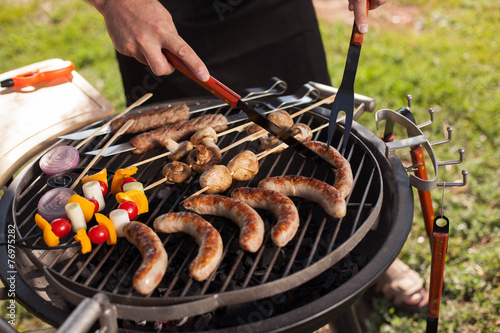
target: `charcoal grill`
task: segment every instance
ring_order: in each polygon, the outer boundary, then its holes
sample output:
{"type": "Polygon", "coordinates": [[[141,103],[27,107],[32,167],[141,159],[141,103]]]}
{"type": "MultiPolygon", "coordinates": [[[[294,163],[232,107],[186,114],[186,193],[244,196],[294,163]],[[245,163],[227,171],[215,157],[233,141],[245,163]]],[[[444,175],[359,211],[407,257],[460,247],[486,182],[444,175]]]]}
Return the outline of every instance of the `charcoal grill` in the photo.
{"type": "MultiPolygon", "coordinates": [[[[224,244],[223,259],[212,279],[198,283],[190,278],[187,269],[197,250],[196,244],[186,234],[160,235],[169,256],[169,265],[163,281],[152,294],[143,297],[133,290],[131,279],[141,260],[139,252],[123,238],[115,246],[95,245],[90,254],[82,255],[78,246],[47,250],[34,221],[37,201],[46,191],[63,183],[69,186],[91,159],[83,154],[78,168],[50,177],[43,175],[35,159],[12,182],[0,202],[1,230],[7,234],[10,229],[15,230],[17,238],[28,239],[17,249],[15,270],[6,266],[6,262],[0,263],[3,281],[9,273],[16,274],[18,301],[52,325],[61,325],[78,304],[91,298],[103,300],[118,317],[121,329],[144,330],[160,324],[163,330],[257,332],[315,330],[348,309],[389,265],[397,256],[409,232],[413,213],[413,197],[406,170],[395,156],[391,164],[384,155],[386,145],[366,128],[354,122],[346,152],[354,177],[353,189],[348,199],[347,215],[340,220],[327,217],[321,207],[306,200],[293,199],[301,215],[301,224],[295,239],[282,249],[274,246],[269,238],[269,230],[274,218],[266,211],[260,211],[266,223],[266,239],[260,250],[253,255],[239,249],[237,227],[223,218],[208,219],[220,231],[224,244]]],[[[270,155],[261,160],[259,173],[252,181],[234,183],[227,193],[238,186],[255,186],[265,177],[283,174],[300,174],[333,183],[334,175],[327,168],[305,159],[290,148],[279,154],[270,155]]],[[[179,202],[200,188],[197,177],[193,177],[188,183],[179,185],[164,184],[148,191],[150,211],[136,219],[150,226],[158,215],[180,210],[179,202]]],[[[93,169],[106,168],[112,177],[113,171],[164,152],[159,148],[144,154],[136,155],[128,153],[100,159],[93,169]]],[[[135,177],[146,186],[160,179],[165,160],[157,160],[141,166],[135,177]]],[[[314,129],[328,121],[329,109],[319,107],[300,116],[296,121],[305,123],[314,129]]],[[[224,153],[222,162],[227,163],[239,150],[246,149],[259,152],[259,142],[250,142],[224,153]]],[[[107,135],[90,140],[81,151],[101,148],[111,136],[107,135]]],[[[231,133],[219,139],[221,149],[241,138],[245,133],[231,133]]],[[[165,103],[170,104],[184,102],[192,106],[213,100],[201,98],[165,103]]],[[[331,144],[338,147],[342,139],[343,127],[341,123],[331,144]]],[[[205,112],[218,112],[228,116],[240,111],[225,107],[205,112]]],[[[105,215],[118,205],[108,194],[105,215]]],[[[326,141],[326,129],[314,134],[313,140],[326,141]]],[[[265,108],[269,103],[257,100],[253,106],[265,108]]],[[[79,142],[66,141],[55,143],[75,145],[79,142]]],[[[163,105],[149,105],[140,109],[159,107],[163,105]]],[[[3,258],[8,249],[1,247],[3,258]]],[[[74,189],[81,194],[81,186],[74,189]]]]}

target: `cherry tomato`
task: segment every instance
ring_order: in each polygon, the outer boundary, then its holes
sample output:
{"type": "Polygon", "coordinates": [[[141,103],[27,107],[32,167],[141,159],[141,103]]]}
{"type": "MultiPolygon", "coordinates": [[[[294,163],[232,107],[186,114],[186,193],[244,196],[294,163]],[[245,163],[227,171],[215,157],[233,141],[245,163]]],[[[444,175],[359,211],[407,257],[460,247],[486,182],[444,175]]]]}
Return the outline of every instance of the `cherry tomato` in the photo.
{"type": "Polygon", "coordinates": [[[118,209],[122,209],[127,211],[129,216],[130,221],[132,221],[138,214],[138,208],[134,201],[124,201],[118,205],[118,209]]]}
{"type": "Polygon", "coordinates": [[[66,219],[62,218],[57,218],[52,221],[50,225],[53,232],[57,237],[62,238],[66,237],[70,232],[71,230],[71,226],[70,222],[66,219]]]}
{"type": "Polygon", "coordinates": [[[94,210],[94,214],[98,212],[99,208],[99,204],[97,200],[93,198],[87,199],[89,202],[93,203],[95,207],[94,210]]]}
{"type": "Polygon", "coordinates": [[[137,182],[137,180],[135,178],[131,177],[125,177],[122,181],[121,188],[123,192],[123,185],[127,183],[133,182],[137,182]]]}
{"type": "Polygon", "coordinates": [[[105,242],[108,238],[109,234],[107,230],[104,226],[98,225],[94,225],[88,232],[88,236],[92,242],[92,243],[96,244],[100,244],[105,242]]]}
{"type": "Polygon", "coordinates": [[[108,192],[108,187],[105,182],[104,182],[100,180],[97,182],[99,182],[103,196],[105,196],[108,192]]]}

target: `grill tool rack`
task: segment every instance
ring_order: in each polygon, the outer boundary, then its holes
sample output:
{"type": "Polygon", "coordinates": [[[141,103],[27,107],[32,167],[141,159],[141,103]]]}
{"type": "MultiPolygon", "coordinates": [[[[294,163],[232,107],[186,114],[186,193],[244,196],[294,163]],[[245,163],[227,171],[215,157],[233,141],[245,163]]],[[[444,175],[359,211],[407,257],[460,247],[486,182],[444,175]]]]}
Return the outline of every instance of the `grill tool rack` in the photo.
{"type": "Polygon", "coordinates": [[[428,312],[427,317],[427,332],[437,332],[438,325],[439,311],[449,230],[449,220],[444,216],[443,207],[439,216],[435,216],[430,191],[439,187],[443,188],[442,207],[444,206],[444,192],[446,187],[462,187],[466,185],[468,172],[466,168],[462,170],[462,182],[438,182],[438,167],[463,163],[464,151],[463,147],[458,149],[459,158],[454,160],[438,162],[432,147],[441,144],[451,142],[453,127],[447,126],[448,138],[434,142],[429,142],[421,129],[434,123],[434,109],[429,109],[430,120],[417,126],[411,110],[411,95],[407,95],[408,106],[395,111],[387,109],[378,110],[375,114],[377,129],[381,120],[386,120],[384,136],[382,138],[386,143],[386,157],[391,161],[395,159],[397,149],[409,148],[413,164],[407,168],[408,172],[414,172],[410,176],[410,184],[418,190],[419,198],[423,214],[426,232],[429,240],[432,260],[431,265],[428,312]],[[393,142],[394,137],[393,130],[395,123],[406,129],[409,138],[393,142]],[[429,178],[424,156],[424,148],[432,164],[434,177],[429,178]]]}

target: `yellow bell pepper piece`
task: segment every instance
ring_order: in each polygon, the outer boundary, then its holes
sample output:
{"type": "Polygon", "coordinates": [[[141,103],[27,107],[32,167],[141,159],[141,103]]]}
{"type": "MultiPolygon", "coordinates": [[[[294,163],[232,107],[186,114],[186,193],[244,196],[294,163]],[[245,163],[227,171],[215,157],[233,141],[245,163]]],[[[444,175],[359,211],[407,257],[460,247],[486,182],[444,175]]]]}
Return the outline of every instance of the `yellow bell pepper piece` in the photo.
{"type": "Polygon", "coordinates": [[[79,204],[84,214],[85,220],[87,223],[91,220],[93,215],[94,215],[95,205],[91,202],[89,201],[85,198],[77,194],[73,194],[68,200],[68,204],[74,202],[79,204]]]}
{"type": "Polygon", "coordinates": [[[85,254],[90,252],[92,248],[90,239],[89,238],[85,229],[79,229],[74,237],[75,240],[81,244],[82,248],[81,250],[82,254],[85,254]]]}
{"type": "Polygon", "coordinates": [[[107,245],[112,245],[116,244],[117,240],[117,236],[116,231],[110,219],[104,215],[96,212],[95,216],[96,220],[99,225],[104,226],[107,230],[109,235],[107,241],[107,245]]]}
{"type": "Polygon", "coordinates": [[[59,237],[54,234],[49,223],[42,216],[36,213],[35,217],[35,221],[37,225],[43,232],[43,238],[46,245],[50,247],[54,247],[59,245],[59,237]]]}
{"type": "Polygon", "coordinates": [[[117,170],[114,175],[111,186],[111,192],[114,196],[115,195],[123,190],[121,188],[122,182],[122,180],[127,177],[129,177],[136,173],[138,169],[136,166],[126,168],[117,170]]]}
{"type": "Polygon", "coordinates": [[[91,181],[103,181],[108,187],[107,175],[107,171],[106,169],[102,169],[102,170],[95,174],[91,175],[87,175],[81,179],[81,181],[83,185],[84,184],[91,181]]]}
{"type": "Polygon", "coordinates": [[[148,200],[144,192],[143,192],[139,190],[132,190],[125,192],[121,192],[116,195],[116,199],[118,203],[121,203],[127,201],[134,201],[137,206],[138,210],[138,214],[140,214],[148,212],[149,208],[148,204],[148,200]]]}

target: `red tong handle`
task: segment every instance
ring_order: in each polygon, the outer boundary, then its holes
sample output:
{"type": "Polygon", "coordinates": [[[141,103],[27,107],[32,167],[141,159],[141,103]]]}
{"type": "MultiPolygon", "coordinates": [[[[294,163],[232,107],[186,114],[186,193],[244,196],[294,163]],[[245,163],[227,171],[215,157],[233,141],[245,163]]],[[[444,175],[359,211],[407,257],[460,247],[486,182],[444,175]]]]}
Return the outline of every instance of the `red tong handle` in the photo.
{"type": "Polygon", "coordinates": [[[21,74],[6,80],[2,82],[2,87],[15,87],[19,88],[33,85],[40,82],[47,81],[62,77],[71,75],[72,71],[75,69],[74,64],[70,61],[65,61],[60,64],[21,74]]]}
{"type": "MultiPolygon", "coordinates": [[[[429,239],[432,237],[433,231],[433,226],[435,217],[431,195],[429,191],[423,191],[419,190],[418,192],[423,214],[424,222],[427,235],[429,239]]],[[[415,171],[414,174],[421,179],[428,180],[428,176],[425,163],[424,153],[423,146],[419,145],[411,149],[411,156],[413,165],[419,165],[415,171]]]]}
{"type": "MultiPolygon", "coordinates": [[[[356,24],[356,22],[354,22],[351,36],[350,45],[357,45],[361,46],[363,41],[364,34],[360,33],[358,28],[356,24]]],[[[367,10],[367,14],[368,14],[370,6],[370,1],[368,0],[366,4],[367,10]]]]}
{"type": "Polygon", "coordinates": [[[223,84],[212,76],[211,75],[208,81],[204,82],[198,79],[187,66],[184,62],[171,52],[163,48],[163,52],[167,59],[174,67],[192,80],[223,101],[229,105],[234,108],[237,104],[241,97],[236,93],[223,84]]]}
{"type": "Polygon", "coordinates": [[[437,332],[437,326],[439,315],[439,311],[443,284],[445,263],[449,230],[449,220],[443,215],[435,217],[433,231],[431,268],[430,279],[429,300],[427,318],[427,332],[437,332]]]}

